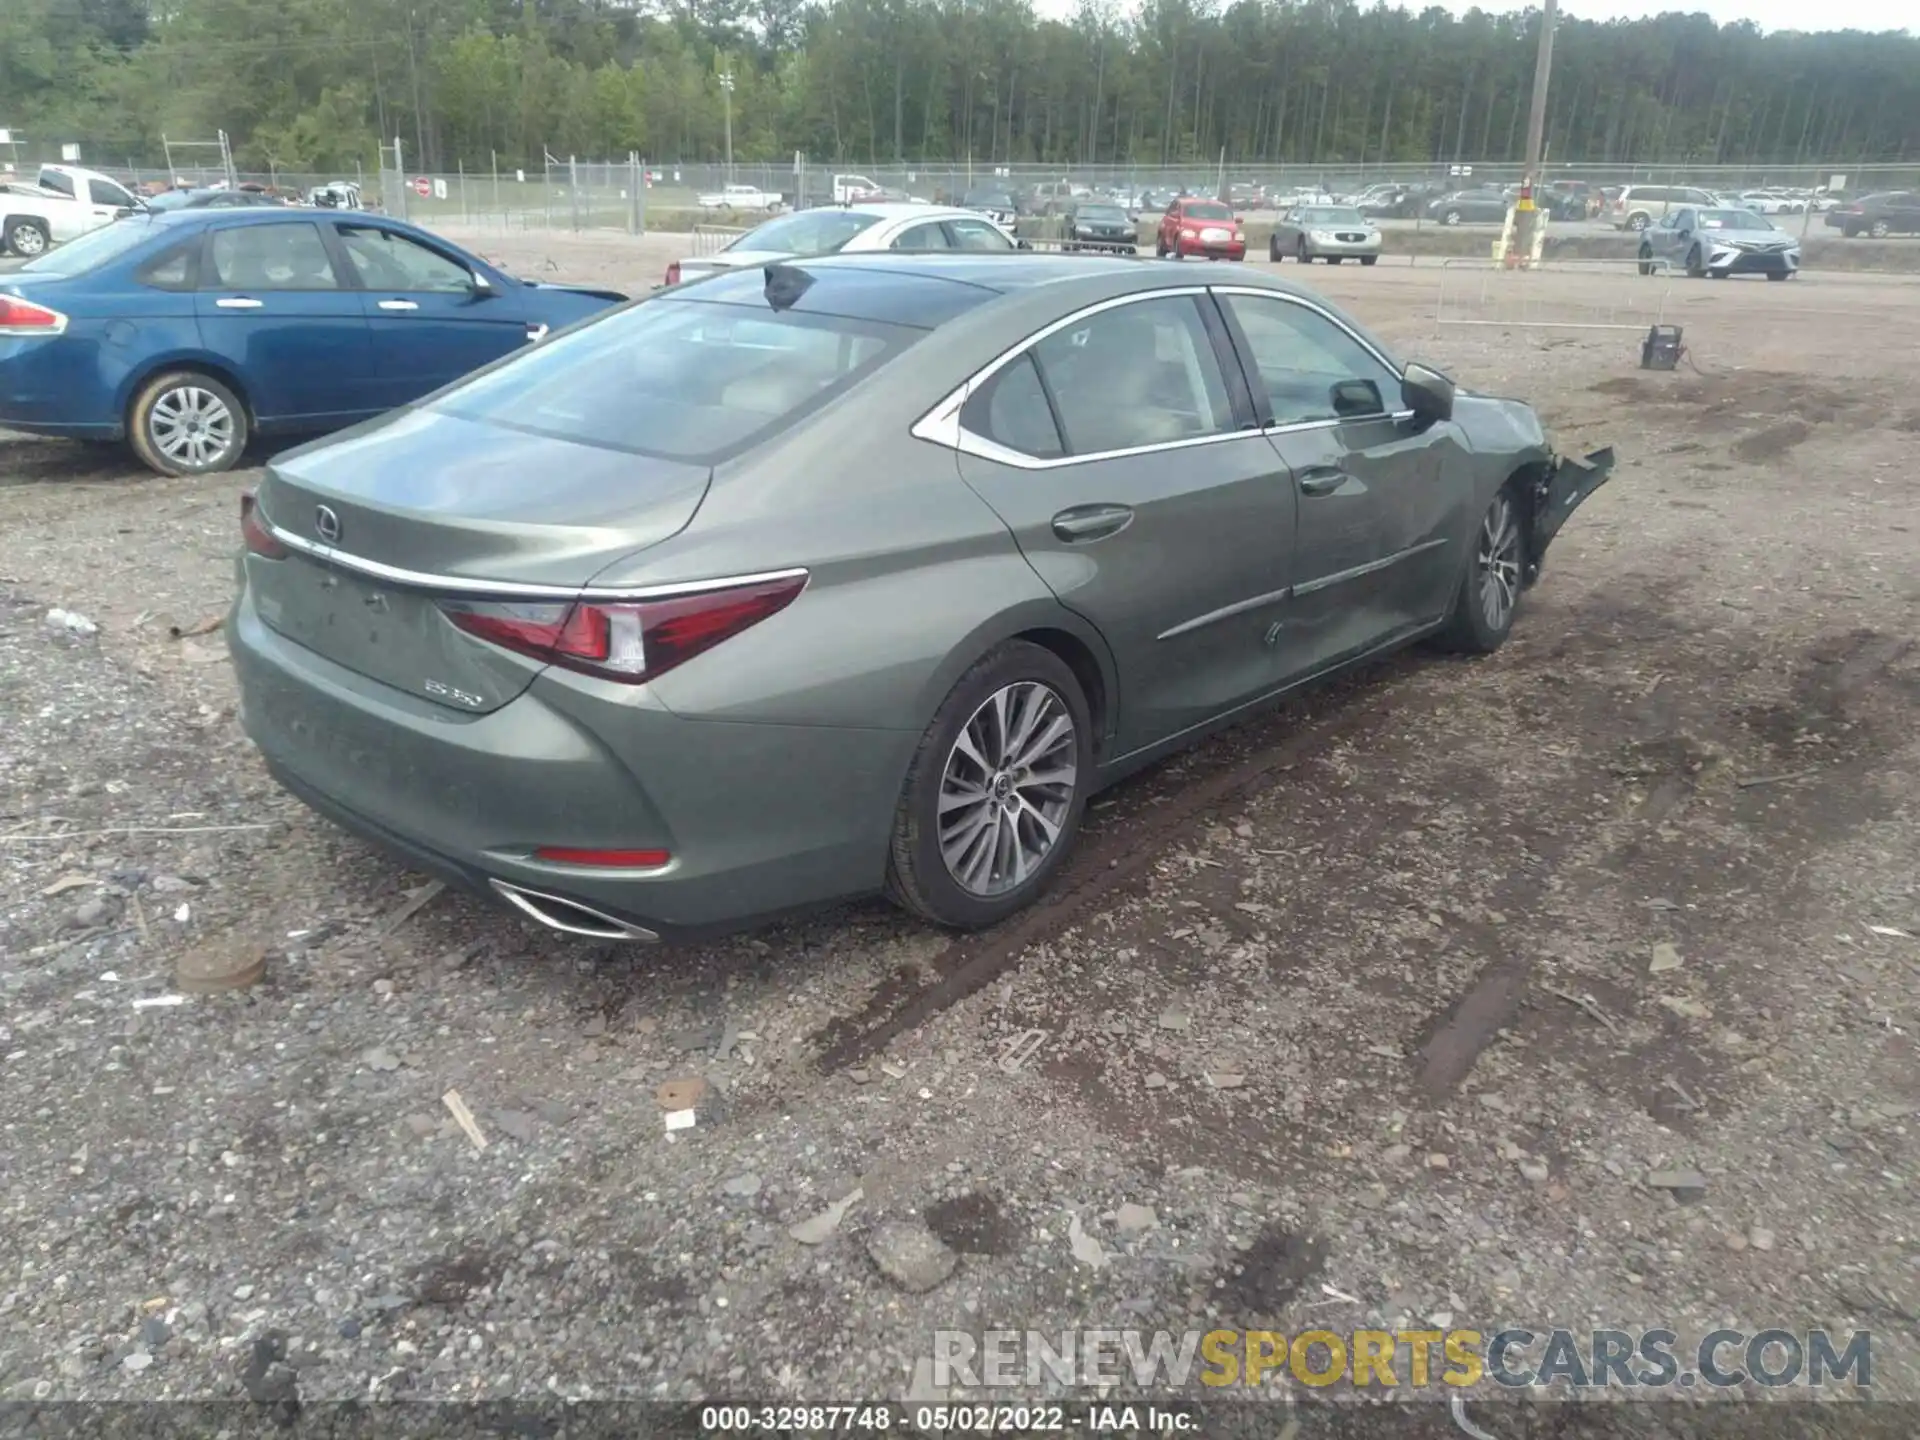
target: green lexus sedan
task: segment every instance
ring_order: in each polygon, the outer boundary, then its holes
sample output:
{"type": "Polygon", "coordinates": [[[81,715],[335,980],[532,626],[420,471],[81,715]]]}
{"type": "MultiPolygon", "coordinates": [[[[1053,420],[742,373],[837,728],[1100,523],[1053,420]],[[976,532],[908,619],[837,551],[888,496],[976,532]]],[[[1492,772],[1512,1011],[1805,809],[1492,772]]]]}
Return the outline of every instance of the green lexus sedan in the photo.
{"type": "Polygon", "coordinates": [[[1480,654],[1500,646],[1557,530],[1607,475],[1612,456],[1557,457],[1527,404],[1472,394],[1389,350],[1312,291],[1239,270],[1212,285],[1177,263],[1044,255],[876,254],[769,264],[677,285],[578,325],[387,416],[278,457],[242,507],[239,593],[228,623],[246,727],[276,777],[319,811],[418,866],[491,893],[549,927],[579,935],[644,940],[691,936],[846,897],[883,892],[935,924],[983,928],[1034,901],[1067,863],[1088,798],[1120,777],[1299,685],[1426,636],[1480,654]]]}

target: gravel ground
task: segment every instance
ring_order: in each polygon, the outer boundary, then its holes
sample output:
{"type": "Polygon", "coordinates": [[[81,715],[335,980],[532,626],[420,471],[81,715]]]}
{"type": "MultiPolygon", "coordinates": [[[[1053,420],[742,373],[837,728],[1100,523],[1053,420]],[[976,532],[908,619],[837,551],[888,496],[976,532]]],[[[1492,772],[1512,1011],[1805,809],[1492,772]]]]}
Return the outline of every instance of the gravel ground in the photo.
{"type": "MultiPolygon", "coordinates": [[[[217,619],[230,596],[239,476],[160,481],[110,451],[0,437],[0,1329],[0,1398],[842,1397],[927,1395],[933,1330],[1392,1326],[1872,1329],[1875,1393],[1920,1400],[1914,1037],[1920,941],[1919,351],[1920,285],[1860,276],[1706,286],[1548,273],[1455,285],[1453,316],[1641,320],[1652,307],[1687,325],[1691,368],[1642,374],[1633,333],[1434,326],[1434,272],[1344,267],[1311,276],[1407,352],[1539,405],[1565,449],[1616,442],[1622,466],[1562,535],[1509,647],[1476,664],[1411,654],[1303,698],[1107,796],[1059,901],[997,935],[956,942],[872,903],[698,949],[629,949],[565,942],[477,899],[433,890],[277,791],[239,732],[217,619]],[[258,987],[168,1005],[177,963],[265,956],[258,987]],[[487,1144],[477,1149],[441,1100],[458,1090],[487,1144]],[[662,1114],[691,1094],[698,1123],[670,1133],[662,1114]]],[[[482,248],[526,274],[652,284],[673,243],[492,235],[482,248]]]]}

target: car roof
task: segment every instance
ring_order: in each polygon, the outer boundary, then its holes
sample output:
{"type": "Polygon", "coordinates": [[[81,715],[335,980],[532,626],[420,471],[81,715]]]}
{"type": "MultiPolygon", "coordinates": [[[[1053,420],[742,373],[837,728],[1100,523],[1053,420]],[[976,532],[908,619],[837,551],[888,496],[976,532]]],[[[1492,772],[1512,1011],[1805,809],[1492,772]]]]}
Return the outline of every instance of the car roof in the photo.
{"type": "MultiPolygon", "coordinates": [[[[976,252],[907,252],[883,251],[828,255],[774,262],[782,268],[803,271],[820,280],[859,276],[889,276],[906,288],[916,282],[967,286],[996,295],[1086,281],[1107,280],[1101,288],[1116,293],[1141,293],[1162,288],[1191,290],[1196,282],[1194,268],[1163,262],[1079,253],[1018,252],[1003,254],[976,252]]],[[[1233,266],[1230,282],[1236,287],[1262,288],[1324,304],[1317,292],[1262,271],[1233,266]]],[[[732,272],[743,291],[763,288],[762,267],[743,266],[732,272]]],[[[698,281],[702,289],[718,280],[698,281]]]]}
{"type": "Polygon", "coordinates": [[[910,218],[979,218],[976,212],[961,207],[905,202],[857,202],[846,205],[837,205],[813,208],[844,211],[883,220],[910,218]]]}

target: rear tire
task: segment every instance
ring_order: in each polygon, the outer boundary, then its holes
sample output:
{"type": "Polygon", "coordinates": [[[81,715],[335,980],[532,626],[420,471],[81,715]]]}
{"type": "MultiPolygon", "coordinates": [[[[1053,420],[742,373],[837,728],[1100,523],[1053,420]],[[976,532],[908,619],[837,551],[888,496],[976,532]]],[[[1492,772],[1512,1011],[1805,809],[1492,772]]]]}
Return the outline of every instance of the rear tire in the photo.
{"type": "Polygon", "coordinates": [[[1884,220],[1876,220],[1868,228],[1867,232],[1870,237],[1876,239],[1884,239],[1891,233],[1889,223],[1884,220]]]}
{"type": "Polygon", "coordinates": [[[1377,263],[1378,256],[1361,256],[1359,258],[1361,265],[1371,267],[1377,263]]]}
{"type": "Polygon", "coordinates": [[[1489,655],[1502,646],[1510,633],[1521,596],[1525,541],[1517,486],[1511,482],[1499,492],[1473,532],[1448,621],[1435,638],[1439,647],[1459,654],[1489,655]]]}
{"type": "Polygon", "coordinates": [[[1767,272],[1766,279],[1771,282],[1781,282],[1792,278],[1792,272],[1767,272]]]}
{"type": "Polygon", "coordinates": [[[199,371],[179,370],[160,373],[146,383],[137,394],[129,410],[128,439],[137,457],[155,472],[169,476],[218,473],[231,469],[242,458],[250,438],[250,424],[244,402],[223,383],[199,371]]]}
{"type": "Polygon", "coordinates": [[[45,223],[35,218],[21,217],[10,220],[7,224],[4,236],[4,245],[0,247],[26,259],[36,258],[46,253],[51,246],[50,232],[45,223]]]}
{"type": "Polygon", "coordinates": [[[1694,250],[1690,251],[1686,263],[1686,272],[1689,278],[1703,278],[1706,274],[1704,258],[1697,246],[1694,250]]]}
{"type": "Polygon", "coordinates": [[[1085,696],[1072,670],[1053,652],[1025,641],[1011,641],[983,657],[957,682],[931,721],[907,771],[894,821],[886,884],[888,895],[906,910],[935,923],[967,931],[991,926],[1038,899],[1066,863],[1078,833],[1093,773],[1092,723],[1085,696]],[[1022,748],[1022,720],[1033,725],[1022,748]],[[1065,781],[1034,778],[1066,773],[1065,781]]]}
{"type": "Polygon", "coordinates": [[[1639,254],[1637,268],[1640,276],[1651,276],[1656,272],[1651,251],[1643,248],[1639,254]]]}

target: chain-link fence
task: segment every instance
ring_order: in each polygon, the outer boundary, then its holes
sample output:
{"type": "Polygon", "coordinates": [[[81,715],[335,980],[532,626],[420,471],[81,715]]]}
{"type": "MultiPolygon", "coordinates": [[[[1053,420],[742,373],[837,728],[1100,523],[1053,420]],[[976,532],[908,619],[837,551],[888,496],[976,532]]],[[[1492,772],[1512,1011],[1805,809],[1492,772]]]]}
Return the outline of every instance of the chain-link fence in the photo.
{"type": "MultiPolygon", "coordinates": [[[[614,161],[547,155],[540,166],[467,167],[431,174],[413,170],[404,141],[382,146],[372,172],[358,164],[330,172],[224,171],[216,154],[191,167],[176,153],[173,168],[113,163],[107,153],[81,147],[86,162],[146,191],[181,184],[249,183],[292,197],[343,181],[355,185],[364,204],[426,224],[453,223],[482,227],[640,233],[650,228],[686,231],[696,224],[730,224],[761,209],[728,195],[728,187],[745,187],[790,208],[835,202],[850,195],[956,204],[981,191],[1006,192],[1024,213],[1045,212],[1048,200],[1097,191],[1137,204],[1163,204],[1175,194],[1226,194],[1253,207],[1312,191],[1352,197],[1374,184],[1417,185],[1436,190],[1517,184],[1523,177],[1519,163],[1374,163],[1126,165],[1001,165],[948,161],[861,165],[797,157],[778,163],[661,163],[634,154],[614,161]]],[[[1730,166],[1701,163],[1552,165],[1545,178],[1599,185],[1654,184],[1691,185],[1725,194],[1767,188],[1848,194],[1920,189],[1920,163],[1863,166],[1840,163],[1730,166]]],[[[28,148],[14,147],[18,178],[30,180],[39,163],[28,148]]],[[[0,166],[11,158],[0,146],[0,166]]]]}

